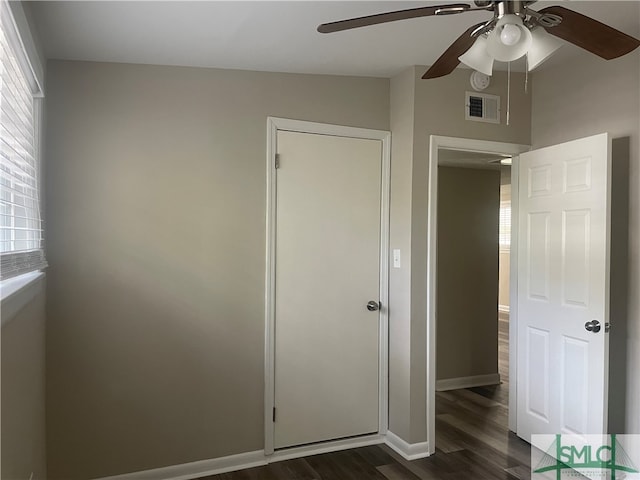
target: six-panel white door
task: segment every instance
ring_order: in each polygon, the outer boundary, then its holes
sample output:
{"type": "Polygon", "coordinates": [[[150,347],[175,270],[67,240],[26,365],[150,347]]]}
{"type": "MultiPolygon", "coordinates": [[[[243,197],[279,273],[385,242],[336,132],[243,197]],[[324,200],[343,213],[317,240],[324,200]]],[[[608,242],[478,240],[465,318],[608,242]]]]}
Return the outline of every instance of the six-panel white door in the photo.
{"type": "Polygon", "coordinates": [[[379,432],[379,341],[380,313],[366,309],[369,301],[379,302],[380,282],[380,246],[382,141],[283,131],[277,131],[277,149],[280,165],[277,171],[275,298],[275,399],[274,448],[281,448],[379,432]]]}
{"type": "Polygon", "coordinates": [[[529,442],[532,434],[552,433],[591,434],[605,433],[607,421],[608,335],[605,331],[609,313],[610,141],[608,134],[602,134],[522,154],[519,166],[518,287],[517,394],[517,434],[529,442]]]}

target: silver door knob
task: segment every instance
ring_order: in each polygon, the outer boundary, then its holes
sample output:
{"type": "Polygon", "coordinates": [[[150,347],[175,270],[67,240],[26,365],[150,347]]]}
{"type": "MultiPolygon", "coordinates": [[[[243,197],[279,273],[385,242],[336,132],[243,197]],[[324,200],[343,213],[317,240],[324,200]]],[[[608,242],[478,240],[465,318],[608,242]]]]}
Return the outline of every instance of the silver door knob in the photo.
{"type": "Polygon", "coordinates": [[[373,301],[369,301],[366,306],[366,308],[370,311],[377,311],[380,309],[380,305],[379,302],[373,301]]]}
{"type": "Polygon", "coordinates": [[[585,328],[586,330],[594,333],[598,333],[601,329],[601,327],[600,322],[596,320],[591,320],[593,321],[587,322],[585,324],[585,328]]]}

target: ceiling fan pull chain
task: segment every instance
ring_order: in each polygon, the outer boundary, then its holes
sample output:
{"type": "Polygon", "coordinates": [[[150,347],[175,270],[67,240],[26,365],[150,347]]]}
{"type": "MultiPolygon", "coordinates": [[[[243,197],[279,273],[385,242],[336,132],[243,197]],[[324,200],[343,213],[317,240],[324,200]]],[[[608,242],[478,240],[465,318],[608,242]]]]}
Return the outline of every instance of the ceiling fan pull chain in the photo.
{"type": "Polygon", "coordinates": [[[528,78],[529,66],[529,62],[528,55],[525,55],[525,63],[526,61],[525,68],[525,83],[524,88],[525,94],[528,94],[528,78]]]}
{"type": "Polygon", "coordinates": [[[507,102],[506,121],[506,125],[509,126],[510,122],[510,94],[511,72],[511,62],[507,62],[508,67],[507,92],[507,102]]]}

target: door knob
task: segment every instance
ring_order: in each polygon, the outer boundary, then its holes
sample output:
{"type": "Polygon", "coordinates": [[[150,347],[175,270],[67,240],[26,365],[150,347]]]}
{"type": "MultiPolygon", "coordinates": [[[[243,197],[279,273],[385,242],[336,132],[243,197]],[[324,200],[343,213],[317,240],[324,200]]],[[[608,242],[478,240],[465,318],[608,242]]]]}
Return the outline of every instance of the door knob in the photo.
{"type": "Polygon", "coordinates": [[[367,303],[366,308],[370,311],[378,311],[380,308],[380,303],[372,300],[367,303]]]}
{"type": "Polygon", "coordinates": [[[598,333],[601,329],[601,327],[600,322],[596,320],[591,320],[593,321],[587,322],[585,324],[585,328],[586,330],[594,333],[598,333]]]}

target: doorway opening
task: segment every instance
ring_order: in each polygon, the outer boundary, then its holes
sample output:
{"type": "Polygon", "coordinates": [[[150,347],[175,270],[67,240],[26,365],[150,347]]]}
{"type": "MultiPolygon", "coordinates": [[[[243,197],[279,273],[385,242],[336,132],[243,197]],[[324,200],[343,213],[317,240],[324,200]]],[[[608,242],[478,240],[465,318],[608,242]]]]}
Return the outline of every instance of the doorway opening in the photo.
{"type": "Polygon", "coordinates": [[[472,427],[479,418],[485,421],[484,426],[506,432],[508,428],[509,346],[509,297],[510,195],[510,158],[498,155],[447,149],[440,149],[438,163],[438,231],[436,308],[437,316],[436,447],[447,453],[464,448],[456,438],[456,429],[472,427]]]}
{"type": "MultiPolygon", "coordinates": [[[[610,257],[612,143],[609,134],[604,133],[530,151],[514,149],[512,172],[512,226],[510,251],[508,428],[499,432],[484,429],[491,425],[481,421],[470,422],[471,426],[455,425],[470,443],[482,437],[495,448],[506,448],[509,457],[511,444],[518,442],[513,432],[528,445],[534,434],[607,432],[607,418],[609,358],[610,257]]],[[[436,353],[436,325],[440,326],[443,307],[438,292],[443,283],[438,277],[439,250],[443,245],[440,233],[438,184],[440,152],[454,150],[500,154],[508,153],[504,146],[463,139],[431,137],[429,210],[428,227],[427,336],[428,406],[428,433],[430,453],[434,453],[436,446],[436,376],[438,367],[436,353]]],[[[462,234],[453,240],[465,241],[462,234]]],[[[480,277],[475,284],[482,286],[480,277]]]]}
{"type": "Polygon", "coordinates": [[[438,450],[453,452],[461,448],[456,433],[462,429],[476,436],[491,435],[491,429],[515,430],[515,328],[510,328],[509,308],[512,312],[516,291],[511,272],[515,269],[514,252],[510,249],[511,183],[517,199],[517,155],[528,150],[529,146],[457,138],[431,136],[430,185],[428,231],[428,316],[427,320],[428,342],[427,368],[428,374],[428,440],[431,454],[438,450]],[[514,157],[514,168],[501,164],[514,157]]]}

